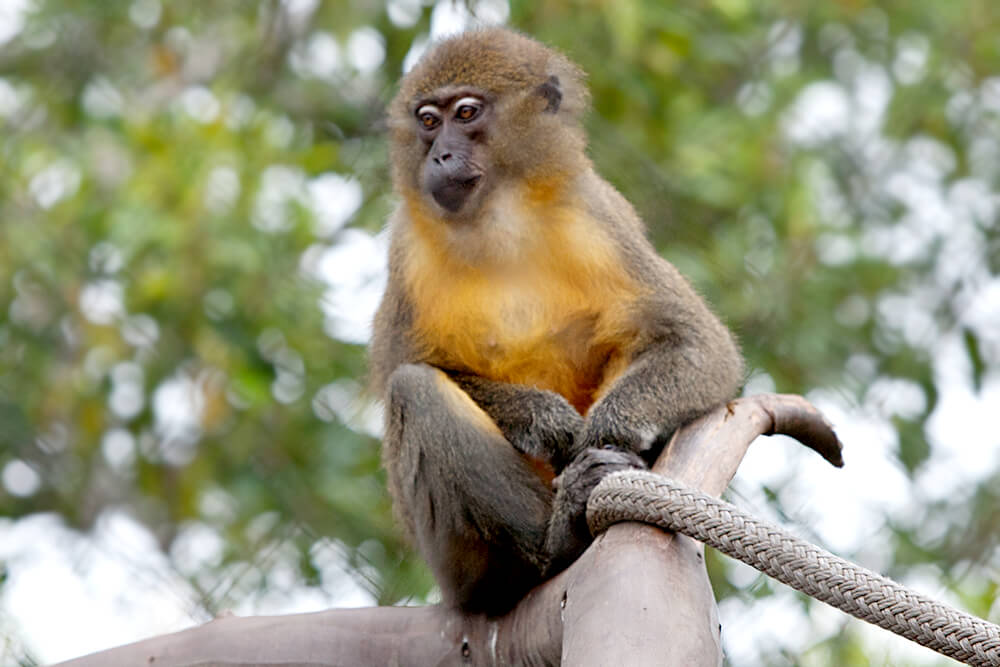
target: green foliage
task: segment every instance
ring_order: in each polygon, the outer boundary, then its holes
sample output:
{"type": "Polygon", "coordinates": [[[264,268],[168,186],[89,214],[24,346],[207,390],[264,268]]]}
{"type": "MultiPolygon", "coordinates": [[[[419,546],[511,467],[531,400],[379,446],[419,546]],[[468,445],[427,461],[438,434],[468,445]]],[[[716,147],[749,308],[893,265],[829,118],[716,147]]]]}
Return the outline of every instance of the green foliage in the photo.
{"type": "MultiPolygon", "coordinates": [[[[123,508],[151,528],[166,551],[189,522],[205,524],[225,538],[223,557],[191,579],[221,582],[237,563],[265,571],[276,544],[293,545],[303,582],[321,582],[316,545],[336,545],[380,603],[425,597],[432,582],[394,530],[378,460],[378,444],[365,425],[363,329],[339,330],[314,261],[356,232],[376,233],[391,208],[382,112],[415,39],[426,38],[433,10],[418,3],[184,3],[37,0],[21,31],[0,48],[0,467],[0,516],[53,512],[84,532],[108,509],[123,508]],[[310,188],[332,172],[360,186],[361,199],[346,228],[324,219],[310,188]],[[193,399],[195,419],[178,422],[168,405],[193,399]],[[375,43],[371,67],[349,44],[375,43]]],[[[698,287],[740,336],[754,381],[793,394],[823,388],[894,427],[899,465],[912,477],[924,471],[936,448],[927,425],[942,395],[941,349],[957,340],[972,394],[982,396],[1000,368],[999,305],[977,306],[1000,269],[997,199],[1000,177],[999,11],[992,2],[749,2],[737,0],[691,3],[515,0],[509,23],[564,50],[587,70],[595,107],[588,119],[594,163],[639,209],[656,244],[698,287]],[[905,405],[879,399],[874,385],[906,388],[905,405]],[[935,205],[950,222],[934,224],[926,209],[935,205]]],[[[985,615],[997,585],[961,575],[987,564],[996,545],[998,499],[986,477],[964,495],[934,504],[914,499],[911,516],[897,527],[893,568],[931,561],[951,577],[963,603],[985,615]],[[944,528],[931,538],[916,529],[932,514],[944,528]]],[[[855,632],[841,631],[817,642],[802,664],[867,664],[855,632]]],[[[213,612],[267,579],[227,587],[199,584],[204,611],[213,612]]],[[[725,566],[713,561],[717,592],[724,597],[767,597],[768,582],[745,588],[725,580],[725,566]]]]}
{"type": "MultiPolygon", "coordinates": [[[[385,588],[383,578],[399,579],[399,563],[408,559],[389,516],[375,440],[316,404],[323,388],[342,382],[364,383],[363,347],[331,339],[324,331],[323,285],[302,268],[303,253],[338,243],[338,236],[320,233],[304,184],[326,171],[351,175],[359,148],[330,119],[357,117],[358,108],[312,80],[298,80],[284,68],[293,39],[277,3],[250,9],[237,3],[163,7],[157,26],[146,29],[133,16],[141,4],[53,2],[42,4],[2,55],[2,81],[17,93],[17,108],[4,117],[0,143],[7,174],[0,204],[3,243],[0,249],[0,410],[1,466],[15,459],[29,464],[41,480],[38,491],[22,496],[0,491],[0,511],[7,516],[54,510],[71,525],[87,529],[106,508],[123,506],[154,529],[167,548],[184,520],[203,520],[227,537],[226,562],[249,560],[289,525],[300,526],[303,554],[319,536],[331,536],[351,547],[372,539],[383,545],[372,593],[388,603],[427,589],[427,576],[408,567],[406,581],[385,588]],[[157,392],[178,381],[197,402],[197,419],[177,431],[156,411],[157,392]],[[280,517],[267,537],[248,538],[249,526],[267,512],[280,517]],[[262,201],[269,179],[291,190],[274,201],[262,201]],[[274,43],[259,40],[261,28],[271,29],[274,43]],[[222,496],[227,511],[210,513],[222,496]]],[[[384,186],[365,199],[355,220],[374,229],[382,223],[384,186]]]]}

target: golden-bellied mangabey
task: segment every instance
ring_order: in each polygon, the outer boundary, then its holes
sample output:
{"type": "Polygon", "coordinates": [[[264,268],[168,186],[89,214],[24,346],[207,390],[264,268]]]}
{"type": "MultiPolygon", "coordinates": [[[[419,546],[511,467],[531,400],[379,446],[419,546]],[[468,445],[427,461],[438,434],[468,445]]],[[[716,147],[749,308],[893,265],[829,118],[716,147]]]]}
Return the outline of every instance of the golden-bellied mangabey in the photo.
{"type": "Polygon", "coordinates": [[[434,572],[446,603],[471,611],[502,613],[542,580],[570,563],[591,541],[583,513],[590,490],[608,472],[646,463],[677,427],[734,397],[743,379],[743,363],[732,336],[675,268],[655,253],[632,206],[596,172],[585,154],[586,138],[579,121],[589,99],[579,69],[560,54],[510,29],[494,28],[465,33],[436,44],[404,78],[390,111],[392,172],[401,204],[390,221],[389,282],[376,318],[371,352],[372,382],[387,406],[383,454],[396,511],[434,572]]]}

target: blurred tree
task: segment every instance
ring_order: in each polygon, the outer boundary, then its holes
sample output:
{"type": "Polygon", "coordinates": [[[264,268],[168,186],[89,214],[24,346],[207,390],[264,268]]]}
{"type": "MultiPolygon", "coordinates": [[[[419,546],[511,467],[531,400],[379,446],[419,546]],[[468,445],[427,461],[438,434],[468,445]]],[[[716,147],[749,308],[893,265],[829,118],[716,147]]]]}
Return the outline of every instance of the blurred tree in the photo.
{"type": "MultiPolygon", "coordinates": [[[[649,0],[542,2],[389,0],[385,3],[306,0],[188,3],[153,0],[0,2],[0,91],[0,515],[17,518],[48,511],[85,532],[108,510],[123,509],[150,528],[198,593],[198,619],[255,592],[289,585],[271,573],[279,559],[292,559],[299,583],[325,585],[323,563],[343,557],[379,603],[426,597],[432,581],[394,532],[378,463],[375,419],[363,391],[365,323],[381,281],[379,228],[391,207],[380,113],[400,72],[433,32],[469,14],[509,23],[565,50],[588,71],[595,107],[588,123],[597,167],[638,206],[656,243],[698,286],[740,335],[751,370],[747,391],[811,392],[821,406],[875,425],[899,472],[905,497],[856,532],[851,547],[894,576],[931,575],[964,608],[985,617],[996,595],[1000,436],[987,409],[1000,404],[1000,9],[990,0],[956,3],[852,0],[824,3],[729,0],[680,5],[649,0]],[[218,550],[191,568],[175,545],[199,529],[219,536],[218,550]],[[979,449],[972,466],[961,448],[979,449]]],[[[799,620],[812,632],[760,639],[757,653],[732,653],[737,664],[868,664],[856,625],[820,626],[804,600],[799,620]]],[[[775,586],[714,559],[712,569],[723,608],[766,610],[775,586]]],[[[796,464],[775,465],[765,488],[777,511],[796,514],[804,502],[796,464]]],[[[867,463],[866,444],[846,438],[848,466],[867,463]]]]}

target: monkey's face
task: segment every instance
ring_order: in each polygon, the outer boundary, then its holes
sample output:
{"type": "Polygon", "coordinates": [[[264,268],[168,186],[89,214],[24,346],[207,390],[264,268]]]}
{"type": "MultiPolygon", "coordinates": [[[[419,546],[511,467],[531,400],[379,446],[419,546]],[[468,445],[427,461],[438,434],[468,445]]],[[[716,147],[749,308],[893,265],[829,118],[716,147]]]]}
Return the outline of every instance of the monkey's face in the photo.
{"type": "Polygon", "coordinates": [[[471,216],[477,211],[490,185],[491,164],[487,144],[493,113],[493,106],[485,93],[472,88],[463,87],[438,90],[433,96],[420,101],[415,105],[414,118],[418,135],[427,150],[420,171],[420,186],[423,193],[434,202],[444,216],[459,219],[471,216]]]}
{"type": "Polygon", "coordinates": [[[524,36],[501,27],[471,31],[439,42],[405,75],[390,108],[390,151],[394,184],[409,206],[415,206],[424,219],[443,222],[448,233],[466,238],[489,227],[495,220],[510,219],[509,205],[525,201],[525,193],[533,188],[549,197],[576,174],[590,169],[585,154],[586,139],[579,121],[588,99],[581,71],[563,56],[524,36]]]}

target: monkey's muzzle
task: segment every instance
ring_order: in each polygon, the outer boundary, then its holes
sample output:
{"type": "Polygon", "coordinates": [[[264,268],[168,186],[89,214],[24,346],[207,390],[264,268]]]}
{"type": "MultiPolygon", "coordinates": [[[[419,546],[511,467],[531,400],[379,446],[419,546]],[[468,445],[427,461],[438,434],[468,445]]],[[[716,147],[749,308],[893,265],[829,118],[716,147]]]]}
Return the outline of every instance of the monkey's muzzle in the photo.
{"type": "Polygon", "coordinates": [[[461,208],[475,189],[482,177],[481,174],[476,173],[466,176],[458,176],[442,175],[431,180],[430,191],[435,201],[443,208],[451,213],[457,213],[461,208]]]}

